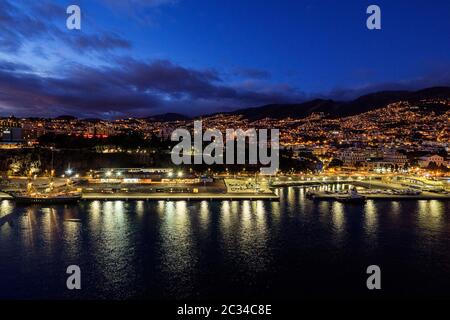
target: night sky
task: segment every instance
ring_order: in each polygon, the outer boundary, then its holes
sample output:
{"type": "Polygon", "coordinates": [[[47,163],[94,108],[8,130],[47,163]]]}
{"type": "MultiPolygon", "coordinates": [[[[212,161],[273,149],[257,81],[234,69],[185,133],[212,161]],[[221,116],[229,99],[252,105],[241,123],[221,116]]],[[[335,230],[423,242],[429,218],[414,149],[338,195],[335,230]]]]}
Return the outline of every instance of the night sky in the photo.
{"type": "Polygon", "coordinates": [[[450,85],[450,0],[423,1],[413,0],[340,1],[302,0],[295,1],[219,0],[86,0],[55,1],[0,0],[0,116],[55,116],[67,114],[83,117],[116,118],[130,116],[142,116],[170,112],[194,115],[274,103],[299,102],[314,98],[351,99],[366,93],[382,90],[417,89],[437,85],[450,85]],[[366,7],[371,4],[380,5],[382,14],[382,30],[367,30],[366,25],[366,7]],[[71,4],[79,4],[82,14],[82,30],[66,29],[66,7],[71,4]]]}

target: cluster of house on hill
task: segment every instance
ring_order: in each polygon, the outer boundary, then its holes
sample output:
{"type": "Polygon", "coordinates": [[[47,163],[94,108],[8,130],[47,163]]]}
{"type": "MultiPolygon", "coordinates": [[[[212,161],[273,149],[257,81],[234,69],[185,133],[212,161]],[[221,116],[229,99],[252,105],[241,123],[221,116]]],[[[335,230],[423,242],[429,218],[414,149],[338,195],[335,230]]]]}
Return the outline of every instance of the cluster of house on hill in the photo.
{"type": "Polygon", "coordinates": [[[440,167],[449,167],[450,165],[450,161],[447,161],[444,157],[439,155],[433,154],[434,155],[430,155],[418,158],[418,163],[421,168],[426,168],[435,165],[433,166],[440,167]]]}
{"type": "Polygon", "coordinates": [[[291,146],[281,146],[282,150],[291,152],[292,158],[301,161],[308,159],[315,163],[320,163],[317,170],[336,168],[341,168],[345,170],[356,170],[371,171],[380,173],[387,172],[406,172],[418,168],[430,170],[450,171],[449,145],[441,143],[434,144],[423,143],[422,146],[416,146],[410,147],[406,146],[396,147],[351,146],[339,147],[331,145],[325,146],[307,146],[303,145],[291,146]]]}
{"type": "Polygon", "coordinates": [[[406,170],[413,165],[423,168],[446,168],[450,164],[445,157],[437,154],[431,154],[424,156],[410,158],[405,154],[392,149],[377,150],[350,148],[337,152],[337,158],[342,161],[343,167],[364,169],[369,171],[382,172],[397,170],[399,171],[406,170]]]}

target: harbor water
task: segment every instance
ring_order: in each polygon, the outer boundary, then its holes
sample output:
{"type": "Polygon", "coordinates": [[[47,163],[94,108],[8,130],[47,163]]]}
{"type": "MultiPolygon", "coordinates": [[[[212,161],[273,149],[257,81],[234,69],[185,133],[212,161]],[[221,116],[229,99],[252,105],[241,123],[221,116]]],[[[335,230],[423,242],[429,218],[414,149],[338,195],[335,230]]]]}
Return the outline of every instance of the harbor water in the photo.
{"type": "Polygon", "coordinates": [[[424,200],[399,201],[369,200],[364,203],[342,203],[334,201],[314,201],[305,197],[307,188],[288,187],[279,189],[280,201],[83,201],[75,204],[59,205],[20,205],[8,200],[0,200],[0,299],[142,299],[163,300],[176,299],[209,300],[230,298],[253,299],[378,298],[450,298],[450,201],[424,200]],[[369,291],[366,286],[366,267],[376,264],[381,268],[382,291],[369,291]],[[66,286],[66,267],[77,264],[81,270],[82,290],[68,290],[66,286]]]}

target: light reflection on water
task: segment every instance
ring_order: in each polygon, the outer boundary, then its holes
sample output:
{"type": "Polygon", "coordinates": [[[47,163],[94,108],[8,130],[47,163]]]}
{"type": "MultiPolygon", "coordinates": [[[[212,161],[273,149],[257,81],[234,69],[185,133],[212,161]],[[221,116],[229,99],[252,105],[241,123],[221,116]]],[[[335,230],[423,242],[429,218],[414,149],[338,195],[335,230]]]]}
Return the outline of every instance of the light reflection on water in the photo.
{"type": "Polygon", "coordinates": [[[376,205],[374,200],[368,200],[365,205],[364,211],[365,213],[365,227],[367,231],[369,236],[372,236],[376,234],[377,230],[377,224],[378,214],[376,205]]]}
{"type": "Polygon", "coordinates": [[[436,200],[432,200],[428,201],[421,200],[419,201],[418,216],[418,224],[422,232],[429,234],[433,233],[440,232],[443,227],[444,220],[445,207],[444,203],[436,200]]]}
{"type": "Polygon", "coordinates": [[[205,200],[201,202],[200,207],[200,224],[202,228],[203,232],[204,231],[208,230],[210,221],[209,212],[210,214],[210,209],[208,201],[205,201],[205,200]]]}
{"type": "Polygon", "coordinates": [[[340,238],[342,235],[344,231],[345,223],[345,217],[344,206],[342,203],[335,201],[334,203],[333,201],[331,212],[334,228],[336,231],[337,236],[340,238]]]}
{"type": "Polygon", "coordinates": [[[9,200],[4,200],[0,202],[0,218],[10,214],[13,211],[14,207],[13,202],[9,200]]]}
{"type": "MultiPolygon", "coordinates": [[[[11,218],[0,226],[0,274],[9,275],[0,279],[0,297],[40,297],[71,298],[70,294],[64,289],[66,267],[70,264],[79,264],[85,272],[87,290],[80,292],[77,297],[98,298],[202,298],[228,296],[263,297],[284,297],[294,294],[314,294],[315,285],[319,295],[333,292],[332,286],[321,288],[316,273],[325,268],[332,274],[338,288],[343,277],[341,269],[345,264],[345,272],[358,273],[363,265],[381,259],[380,264],[389,265],[393,273],[410,272],[409,276],[427,269],[431,278],[418,279],[443,290],[450,285],[450,273],[450,253],[448,249],[450,224],[449,203],[438,201],[368,201],[364,204],[347,204],[306,199],[305,188],[291,187],[279,189],[280,202],[252,201],[193,202],[181,201],[93,201],[64,206],[17,206],[10,201],[0,201],[0,218],[7,216],[11,218]]],[[[392,289],[395,293],[414,294],[420,289],[409,290],[406,282],[392,289]]],[[[347,295],[359,295],[359,284],[349,281],[347,295]]],[[[319,186],[316,188],[338,190],[347,189],[348,185],[319,186]]]]}

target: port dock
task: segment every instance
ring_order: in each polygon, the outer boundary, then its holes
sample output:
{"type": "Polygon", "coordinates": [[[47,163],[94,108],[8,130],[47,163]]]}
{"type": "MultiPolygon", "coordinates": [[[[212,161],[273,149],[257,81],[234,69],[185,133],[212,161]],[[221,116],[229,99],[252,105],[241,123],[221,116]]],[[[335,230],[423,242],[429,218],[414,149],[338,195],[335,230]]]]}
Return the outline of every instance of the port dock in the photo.
{"type": "Polygon", "coordinates": [[[185,200],[189,201],[216,200],[220,201],[225,200],[264,200],[279,201],[279,196],[274,193],[221,193],[223,194],[217,193],[116,193],[112,194],[94,193],[85,193],[81,196],[83,200],[161,200],[170,201],[185,200]]]}
{"type": "MultiPolygon", "coordinates": [[[[200,201],[205,200],[212,201],[216,200],[218,201],[231,200],[229,201],[238,200],[248,200],[253,201],[258,200],[279,201],[279,196],[274,193],[199,193],[123,193],[118,192],[114,193],[83,193],[81,199],[84,200],[125,200],[123,201],[132,200],[151,200],[158,201],[162,200],[169,201],[178,201],[182,200],[191,201],[200,201]]],[[[12,196],[4,193],[0,193],[0,199],[5,200],[15,200],[12,196]]]]}

